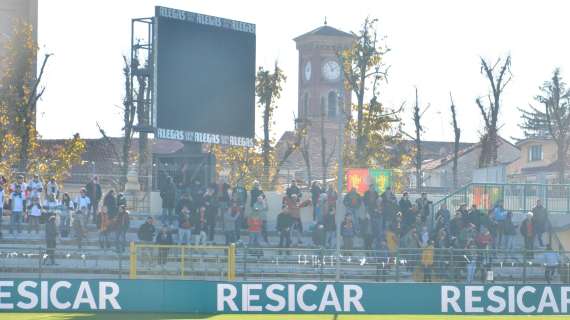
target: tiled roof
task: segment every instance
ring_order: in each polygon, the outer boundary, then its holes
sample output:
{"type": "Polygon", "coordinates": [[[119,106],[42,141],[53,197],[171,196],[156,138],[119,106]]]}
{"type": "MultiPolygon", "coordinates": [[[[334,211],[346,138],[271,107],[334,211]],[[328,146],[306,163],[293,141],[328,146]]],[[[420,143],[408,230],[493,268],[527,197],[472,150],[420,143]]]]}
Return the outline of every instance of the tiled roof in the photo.
{"type": "Polygon", "coordinates": [[[354,35],[329,26],[328,25],[324,25],[295,38],[294,40],[297,41],[308,36],[333,36],[350,38],[354,37],[354,35]]]}

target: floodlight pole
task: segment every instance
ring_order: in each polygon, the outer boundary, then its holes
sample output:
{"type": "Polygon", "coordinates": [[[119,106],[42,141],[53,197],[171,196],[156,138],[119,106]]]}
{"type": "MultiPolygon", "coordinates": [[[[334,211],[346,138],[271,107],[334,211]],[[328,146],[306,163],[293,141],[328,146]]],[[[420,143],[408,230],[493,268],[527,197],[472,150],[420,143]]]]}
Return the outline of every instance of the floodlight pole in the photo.
{"type": "MultiPolygon", "coordinates": [[[[343,201],[342,200],[342,194],[344,183],[343,155],[344,143],[345,119],[345,112],[344,107],[345,105],[343,95],[343,86],[344,82],[343,78],[344,70],[343,70],[340,77],[339,100],[338,127],[339,129],[337,153],[338,164],[337,181],[337,189],[336,210],[335,214],[336,230],[336,275],[335,280],[340,282],[341,256],[340,244],[341,234],[341,213],[343,201]]],[[[341,68],[344,68],[343,62],[340,58],[341,68]]]]}

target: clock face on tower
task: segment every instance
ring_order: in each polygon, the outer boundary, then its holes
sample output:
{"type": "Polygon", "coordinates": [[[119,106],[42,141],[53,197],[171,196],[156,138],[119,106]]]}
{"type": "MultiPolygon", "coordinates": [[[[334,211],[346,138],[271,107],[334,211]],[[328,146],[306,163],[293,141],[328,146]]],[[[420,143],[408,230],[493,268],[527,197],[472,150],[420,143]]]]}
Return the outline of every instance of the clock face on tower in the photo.
{"type": "Polygon", "coordinates": [[[331,81],[338,80],[340,76],[340,66],[337,62],[333,60],[329,60],[324,63],[322,67],[322,74],[325,79],[331,81]]]}
{"type": "Polygon", "coordinates": [[[307,62],[306,63],[304,69],[304,76],[306,81],[309,81],[311,78],[311,73],[312,69],[311,62],[309,61],[307,62]]]}

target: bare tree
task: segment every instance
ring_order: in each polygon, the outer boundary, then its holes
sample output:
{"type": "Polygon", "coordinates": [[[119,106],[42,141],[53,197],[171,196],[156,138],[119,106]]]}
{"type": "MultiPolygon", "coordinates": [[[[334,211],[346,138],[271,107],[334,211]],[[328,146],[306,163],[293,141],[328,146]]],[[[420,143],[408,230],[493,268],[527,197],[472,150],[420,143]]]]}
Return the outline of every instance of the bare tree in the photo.
{"type": "Polygon", "coordinates": [[[413,108],[413,118],[415,129],[415,135],[413,136],[404,132],[403,133],[407,136],[413,139],[415,147],[415,162],[414,160],[417,189],[420,193],[423,185],[422,168],[423,157],[422,154],[422,141],[421,134],[424,130],[421,124],[421,119],[425,113],[430,107],[432,105],[428,104],[422,111],[420,107],[419,102],[418,90],[419,89],[415,88],[415,104],[413,108]]]}
{"type": "Polygon", "coordinates": [[[458,165],[459,147],[461,132],[461,130],[458,125],[456,109],[451,92],[450,93],[450,100],[451,104],[450,106],[452,117],[452,123],[454,130],[454,138],[453,161],[453,165],[452,169],[453,173],[453,188],[457,190],[458,184],[458,165]]]}
{"type": "Polygon", "coordinates": [[[136,108],[130,95],[131,78],[129,64],[126,57],[123,56],[124,63],[123,72],[125,79],[125,96],[123,100],[122,114],[123,120],[123,137],[121,153],[119,153],[115,144],[112,139],[110,139],[103,128],[97,122],[97,126],[103,138],[111,147],[114,156],[119,164],[120,172],[118,187],[119,191],[124,191],[128,180],[128,174],[131,157],[131,152],[130,152],[134,130],[134,122],[136,115],[136,108]]]}
{"type": "Polygon", "coordinates": [[[484,132],[481,139],[482,149],[479,161],[479,167],[482,168],[492,166],[497,163],[498,151],[498,120],[501,103],[501,95],[512,78],[510,70],[511,66],[511,57],[509,54],[504,60],[500,58],[492,65],[481,57],[481,73],[485,75],[490,84],[490,93],[488,96],[488,102],[486,106],[480,97],[476,98],[476,103],[482,115],[484,122],[484,132]]]}
{"type": "Polygon", "coordinates": [[[570,143],[570,91],[560,75],[560,71],[558,68],[554,70],[553,75],[550,81],[546,81],[540,88],[542,94],[535,97],[535,100],[544,106],[540,109],[530,105],[531,111],[521,110],[523,122],[520,126],[524,130],[527,135],[536,136],[548,135],[553,139],[557,146],[558,180],[562,185],[565,181],[565,174],[570,143]]]}
{"type": "Polygon", "coordinates": [[[332,145],[330,152],[327,155],[327,146],[328,142],[325,133],[324,125],[325,121],[325,111],[324,106],[321,106],[320,126],[321,154],[322,176],[322,182],[323,186],[326,185],[326,181],[328,176],[328,168],[335,152],[335,147],[336,143],[332,145]]]}

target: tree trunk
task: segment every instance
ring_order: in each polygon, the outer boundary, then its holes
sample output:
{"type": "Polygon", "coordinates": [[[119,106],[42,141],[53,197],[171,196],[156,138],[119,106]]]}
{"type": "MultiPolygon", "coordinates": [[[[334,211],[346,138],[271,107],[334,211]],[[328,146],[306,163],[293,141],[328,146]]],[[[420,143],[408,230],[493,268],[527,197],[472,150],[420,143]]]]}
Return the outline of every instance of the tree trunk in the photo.
{"type": "Polygon", "coordinates": [[[564,142],[560,142],[562,143],[557,143],[558,163],[559,166],[558,171],[558,181],[561,185],[565,183],[565,174],[567,161],[568,145],[564,142]]]}
{"type": "Polygon", "coordinates": [[[269,176],[270,172],[270,134],[269,129],[271,100],[270,98],[265,101],[263,122],[264,138],[262,150],[263,154],[263,169],[262,186],[267,189],[268,183],[270,180],[269,176]]]}
{"type": "MultiPolygon", "coordinates": [[[[150,171],[148,149],[148,133],[144,132],[139,132],[139,139],[138,176],[140,191],[147,191],[149,186],[149,181],[150,171]]],[[[148,99],[146,87],[148,78],[143,75],[139,75],[137,78],[138,85],[139,85],[137,97],[137,110],[138,123],[142,128],[149,126],[148,112],[149,108],[148,103],[148,99]]]]}

